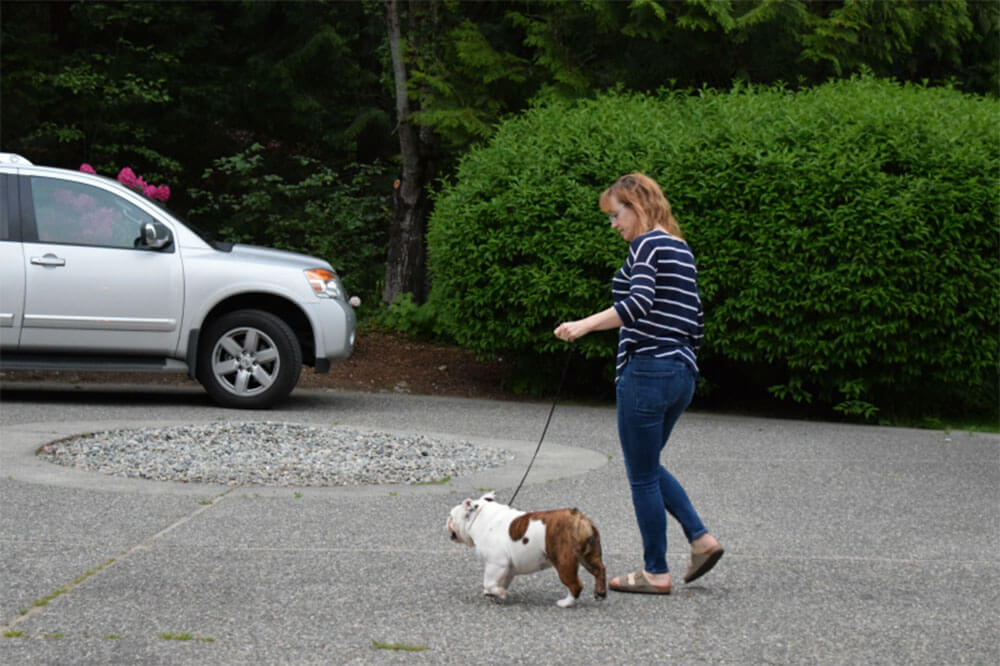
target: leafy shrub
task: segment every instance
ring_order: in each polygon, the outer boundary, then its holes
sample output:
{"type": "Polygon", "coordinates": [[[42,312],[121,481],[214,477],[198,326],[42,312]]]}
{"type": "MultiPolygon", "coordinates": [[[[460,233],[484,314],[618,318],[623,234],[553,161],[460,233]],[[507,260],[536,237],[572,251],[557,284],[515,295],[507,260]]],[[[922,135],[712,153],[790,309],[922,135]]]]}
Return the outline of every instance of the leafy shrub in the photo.
{"type": "Polygon", "coordinates": [[[444,339],[437,327],[438,319],[434,303],[417,304],[411,293],[404,293],[391,304],[379,306],[372,318],[376,325],[408,335],[428,339],[444,339]]]}
{"type": "Polygon", "coordinates": [[[348,173],[340,173],[309,158],[297,158],[294,168],[269,164],[266,152],[260,144],[255,144],[244,152],[217,160],[202,174],[206,189],[192,191],[192,197],[200,204],[191,211],[192,217],[203,225],[217,230],[220,237],[230,241],[260,244],[313,255],[328,260],[341,277],[348,292],[370,300],[379,292],[378,283],[383,278],[389,202],[388,195],[378,193],[391,191],[381,165],[356,165],[348,173]],[[295,173],[291,181],[277,173],[295,173]]]}
{"type": "MultiPolygon", "coordinates": [[[[610,93],[590,101],[536,108],[501,125],[490,144],[464,157],[454,181],[444,186],[429,225],[428,244],[434,301],[444,329],[478,354],[540,359],[564,347],[550,333],[556,321],[584,316],[610,304],[610,278],[628,251],[596,205],[599,194],[618,174],[645,171],[660,182],[696,255],[706,316],[706,341],[700,361],[709,389],[767,390],[779,398],[825,405],[851,415],[997,411],[1000,264],[998,260],[1000,149],[997,101],[965,95],[953,89],[905,85],[863,77],[793,93],[779,88],[737,88],[731,91],[642,95],[610,93]]],[[[582,356],[607,363],[615,349],[608,336],[588,336],[577,343],[582,356]]]]}

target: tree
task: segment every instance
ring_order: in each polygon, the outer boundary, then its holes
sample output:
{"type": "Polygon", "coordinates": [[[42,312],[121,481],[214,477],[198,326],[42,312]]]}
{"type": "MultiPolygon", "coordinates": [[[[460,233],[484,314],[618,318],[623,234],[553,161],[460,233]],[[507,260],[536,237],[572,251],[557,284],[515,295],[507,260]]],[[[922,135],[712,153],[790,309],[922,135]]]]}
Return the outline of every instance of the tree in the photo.
{"type": "MultiPolygon", "coordinates": [[[[906,81],[953,82],[963,90],[996,96],[999,88],[1000,2],[895,0],[688,0],[570,1],[366,0],[362,2],[203,2],[197,3],[15,2],[2,0],[0,91],[0,145],[40,163],[75,167],[86,160],[105,174],[129,165],[147,177],[174,185],[170,206],[184,216],[196,205],[187,195],[193,189],[227,193],[203,176],[217,161],[239,157],[256,144],[263,146],[261,172],[294,184],[306,178],[301,159],[316,160],[351,184],[359,173],[376,174],[342,196],[395,198],[392,231],[381,294],[388,301],[410,291],[419,302],[425,295],[423,229],[440,177],[449,177],[462,155],[491,136],[503,118],[554,100],[588,98],[603,90],[727,89],[736,81],[771,84],[780,81],[797,90],[864,70],[906,81]],[[375,165],[399,159],[399,189],[390,186],[394,177],[375,165]]],[[[200,219],[201,227],[238,229],[245,219],[236,214],[230,219],[200,219]]],[[[272,180],[262,177],[256,186],[269,189],[272,180]]],[[[265,235],[253,240],[268,244],[275,239],[265,235]]]]}
{"type": "Polygon", "coordinates": [[[892,0],[828,0],[812,2],[801,0],[688,0],[684,2],[653,0],[570,2],[552,1],[512,5],[508,17],[522,31],[524,44],[531,49],[532,78],[539,83],[544,97],[578,98],[614,86],[643,91],[666,87],[689,88],[727,88],[735,81],[770,84],[780,81],[796,86],[811,86],[867,70],[904,81],[941,83],[953,77],[966,81],[965,91],[997,95],[999,3],[970,0],[892,0]]]}
{"type": "Polygon", "coordinates": [[[424,293],[425,255],[424,240],[425,222],[429,209],[426,187],[431,175],[429,162],[419,129],[412,118],[408,87],[407,64],[398,8],[396,0],[385,0],[385,12],[394,83],[398,135],[401,155],[401,177],[396,181],[392,217],[389,232],[383,300],[389,304],[406,292],[422,300],[424,293]]]}

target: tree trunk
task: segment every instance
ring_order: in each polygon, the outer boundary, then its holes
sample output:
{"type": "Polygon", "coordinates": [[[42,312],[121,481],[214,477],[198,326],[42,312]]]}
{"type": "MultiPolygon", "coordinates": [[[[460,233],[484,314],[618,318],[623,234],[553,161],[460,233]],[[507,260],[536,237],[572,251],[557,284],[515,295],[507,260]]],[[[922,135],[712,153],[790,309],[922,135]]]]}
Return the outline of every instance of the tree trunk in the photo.
{"type": "Polygon", "coordinates": [[[389,304],[405,293],[411,293],[419,303],[425,299],[424,284],[426,257],[424,231],[429,206],[425,191],[426,165],[422,155],[418,130],[410,119],[410,108],[407,92],[407,72],[396,0],[386,0],[386,18],[395,85],[397,124],[402,160],[402,174],[396,185],[393,200],[393,209],[389,232],[383,300],[389,304]]]}

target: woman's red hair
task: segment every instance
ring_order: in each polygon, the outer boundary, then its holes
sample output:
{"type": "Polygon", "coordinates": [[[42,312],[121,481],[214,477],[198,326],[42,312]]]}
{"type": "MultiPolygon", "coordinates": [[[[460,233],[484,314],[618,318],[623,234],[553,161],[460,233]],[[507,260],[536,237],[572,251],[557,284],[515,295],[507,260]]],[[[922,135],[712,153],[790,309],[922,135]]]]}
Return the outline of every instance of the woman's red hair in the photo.
{"type": "Polygon", "coordinates": [[[659,186],[652,178],[640,173],[632,173],[619,178],[600,195],[599,204],[602,209],[610,213],[611,209],[610,199],[613,195],[619,202],[633,209],[637,216],[643,233],[647,233],[657,226],[664,228],[669,234],[683,240],[679,225],[672,213],[671,206],[659,186]]]}

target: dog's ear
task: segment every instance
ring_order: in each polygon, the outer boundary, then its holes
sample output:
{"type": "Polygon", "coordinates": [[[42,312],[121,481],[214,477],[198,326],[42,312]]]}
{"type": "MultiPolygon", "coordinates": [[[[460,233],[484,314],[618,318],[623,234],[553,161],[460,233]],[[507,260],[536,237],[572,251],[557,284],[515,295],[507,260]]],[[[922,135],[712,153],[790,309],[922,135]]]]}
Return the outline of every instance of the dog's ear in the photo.
{"type": "Polygon", "coordinates": [[[479,507],[479,502],[474,502],[470,499],[466,499],[463,504],[467,518],[473,514],[479,507]]]}
{"type": "Polygon", "coordinates": [[[483,501],[494,502],[496,501],[496,496],[495,491],[490,491],[482,496],[481,498],[483,501]]]}

